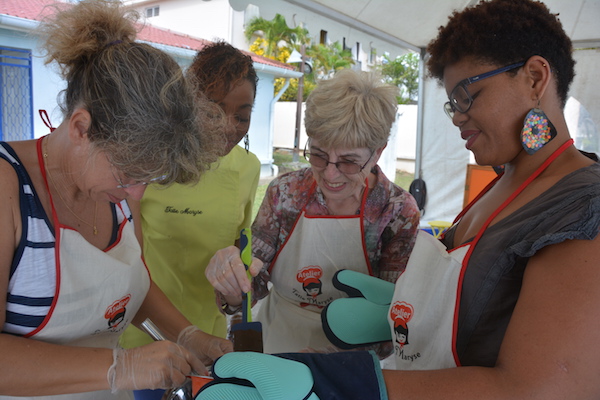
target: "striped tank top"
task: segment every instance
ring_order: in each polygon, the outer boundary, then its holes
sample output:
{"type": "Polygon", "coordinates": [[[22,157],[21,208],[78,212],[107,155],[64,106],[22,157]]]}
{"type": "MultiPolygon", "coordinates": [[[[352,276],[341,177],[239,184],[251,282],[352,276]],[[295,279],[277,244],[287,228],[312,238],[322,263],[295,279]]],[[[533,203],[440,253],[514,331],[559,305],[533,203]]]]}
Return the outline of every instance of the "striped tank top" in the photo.
{"type": "Polygon", "coordinates": [[[6,317],[2,332],[20,335],[26,335],[34,330],[42,323],[50,308],[56,291],[56,268],[54,255],[55,239],[51,223],[42,206],[29,176],[13,149],[6,143],[0,141],[0,157],[10,163],[14,168],[19,180],[19,196],[22,225],[22,235],[15,252],[10,269],[6,309],[6,317]]]}
{"type": "MultiPolygon", "coordinates": [[[[14,151],[6,142],[0,142],[0,157],[12,165],[18,177],[19,183],[19,197],[22,226],[22,234],[14,254],[10,269],[7,296],[5,322],[1,332],[22,336],[27,336],[42,324],[48,313],[56,295],[57,285],[57,275],[55,257],[55,234],[52,227],[51,220],[46,213],[36,193],[30,177],[14,151]]],[[[116,241],[118,233],[118,225],[124,218],[123,214],[118,219],[115,205],[113,203],[113,233],[110,243],[116,241]]],[[[122,206],[124,214],[130,219],[130,212],[124,200],[122,206]]]]}

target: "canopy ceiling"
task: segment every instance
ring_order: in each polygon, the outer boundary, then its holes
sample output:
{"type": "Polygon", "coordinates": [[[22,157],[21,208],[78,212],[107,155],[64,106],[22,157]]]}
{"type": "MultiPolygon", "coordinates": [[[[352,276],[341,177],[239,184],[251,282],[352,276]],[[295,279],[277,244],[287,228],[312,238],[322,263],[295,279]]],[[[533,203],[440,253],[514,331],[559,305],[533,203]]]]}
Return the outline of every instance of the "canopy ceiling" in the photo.
{"type": "MultiPolygon", "coordinates": [[[[370,46],[379,50],[399,54],[404,48],[420,52],[436,35],[438,27],[446,23],[449,15],[455,10],[460,10],[479,1],[477,0],[229,0],[231,7],[238,11],[245,10],[249,3],[259,7],[261,16],[266,19],[270,19],[277,13],[284,15],[289,24],[293,26],[303,23],[312,35],[318,35],[321,30],[326,30],[333,41],[346,37],[347,43],[360,42],[363,47],[370,46]]],[[[558,14],[565,30],[574,42],[576,47],[600,47],[600,0],[543,0],[551,11],[558,14]]]]}

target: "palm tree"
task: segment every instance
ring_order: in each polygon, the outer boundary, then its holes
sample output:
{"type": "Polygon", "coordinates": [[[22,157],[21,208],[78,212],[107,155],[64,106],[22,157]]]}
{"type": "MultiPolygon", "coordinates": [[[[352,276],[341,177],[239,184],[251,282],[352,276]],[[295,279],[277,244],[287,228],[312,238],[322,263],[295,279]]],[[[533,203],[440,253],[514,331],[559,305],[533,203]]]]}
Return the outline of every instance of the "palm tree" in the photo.
{"type": "Polygon", "coordinates": [[[310,57],[313,63],[313,73],[317,79],[330,79],[336,71],[350,67],[355,63],[353,59],[351,50],[342,48],[342,45],[337,41],[329,45],[319,44],[313,45],[307,49],[307,56],[310,57]]]}
{"type": "MultiPolygon", "coordinates": [[[[277,13],[273,20],[269,21],[259,17],[253,18],[245,29],[245,35],[248,42],[253,42],[252,38],[257,32],[261,32],[266,49],[264,55],[277,60],[281,51],[280,46],[281,42],[285,42],[282,47],[292,48],[298,45],[308,43],[308,30],[300,26],[291,29],[287,24],[284,16],[277,13]]],[[[285,62],[287,60],[280,60],[285,62]]]]}

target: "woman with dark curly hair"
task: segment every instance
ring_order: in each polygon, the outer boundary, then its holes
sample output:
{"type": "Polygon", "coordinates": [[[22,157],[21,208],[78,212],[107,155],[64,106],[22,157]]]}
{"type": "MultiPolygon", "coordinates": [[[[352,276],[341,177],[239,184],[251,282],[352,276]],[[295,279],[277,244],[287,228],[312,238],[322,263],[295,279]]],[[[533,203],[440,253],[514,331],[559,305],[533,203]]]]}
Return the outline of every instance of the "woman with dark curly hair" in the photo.
{"type": "MultiPolygon", "coordinates": [[[[220,41],[205,46],[197,54],[186,75],[195,83],[198,96],[205,96],[221,108],[227,119],[227,124],[223,131],[226,142],[221,158],[201,178],[197,185],[183,185],[176,184],[163,188],[152,185],[147,189],[141,201],[142,228],[144,243],[144,258],[154,281],[174,304],[188,319],[205,332],[222,337],[227,335],[227,322],[225,316],[215,304],[214,291],[205,276],[204,270],[215,251],[232,244],[239,248],[240,230],[250,227],[254,199],[260,172],[260,162],[254,154],[236,144],[248,133],[258,80],[251,57],[225,42],[220,41]]],[[[125,348],[151,343],[151,337],[132,326],[124,334],[120,341],[125,348]]],[[[161,398],[160,391],[135,391],[135,399],[161,398]]]]}
{"type": "Polygon", "coordinates": [[[147,44],[136,42],[135,14],[115,1],[85,0],[73,5],[58,2],[56,12],[42,26],[49,62],[58,62],[66,82],[63,105],[64,120],[51,133],[36,140],[0,144],[0,227],[0,288],[5,294],[0,305],[0,377],[0,399],[26,398],[47,399],[112,399],[127,396],[126,391],[138,388],[167,388],[180,385],[191,372],[206,373],[206,365],[232,348],[230,342],[199,330],[178,311],[151,280],[141,255],[139,211],[128,200],[140,200],[149,182],[165,184],[197,182],[201,173],[215,160],[218,120],[210,116],[214,106],[207,102],[196,101],[194,91],[177,63],[167,54],[147,44]],[[139,325],[150,317],[169,339],[132,349],[118,348],[119,336],[130,323],[139,325]]]}
{"type": "MultiPolygon", "coordinates": [[[[410,332],[410,342],[395,344],[396,370],[379,371],[367,358],[359,364],[360,352],[337,355],[344,363],[331,357],[295,355],[312,368],[303,396],[313,391],[322,399],[345,398],[434,399],[595,399],[600,397],[600,348],[598,344],[600,283],[600,165],[575,149],[562,112],[574,71],[571,42],[558,20],[543,3],[529,0],[490,0],[453,14],[429,46],[428,71],[445,86],[449,100],[443,107],[479,164],[503,167],[504,171],[461,213],[440,241],[420,232],[406,269],[389,293],[388,304],[382,313],[392,327],[400,324],[410,332]],[[354,393],[371,383],[370,397],[363,394],[335,396],[347,387],[335,383],[342,370],[346,373],[344,381],[350,385],[359,380],[360,388],[352,387],[354,393]],[[355,371],[343,370],[348,361],[354,362],[355,371]],[[317,374],[313,364],[322,363],[317,374]]],[[[353,308],[345,310],[359,321],[374,320],[373,312],[356,315],[358,309],[379,310],[384,302],[370,283],[364,281],[353,299],[335,300],[330,307],[352,300],[353,308]]],[[[213,374],[219,375],[242,355],[226,354],[213,367],[213,374]]],[[[258,373],[251,379],[261,394],[267,389],[258,373]]],[[[269,355],[243,356],[269,363],[269,355]]],[[[209,387],[197,399],[212,399],[209,387]]],[[[335,325],[335,315],[331,315],[330,324],[335,325]]],[[[297,365],[286,359],[290,368],[297,365]]]]}

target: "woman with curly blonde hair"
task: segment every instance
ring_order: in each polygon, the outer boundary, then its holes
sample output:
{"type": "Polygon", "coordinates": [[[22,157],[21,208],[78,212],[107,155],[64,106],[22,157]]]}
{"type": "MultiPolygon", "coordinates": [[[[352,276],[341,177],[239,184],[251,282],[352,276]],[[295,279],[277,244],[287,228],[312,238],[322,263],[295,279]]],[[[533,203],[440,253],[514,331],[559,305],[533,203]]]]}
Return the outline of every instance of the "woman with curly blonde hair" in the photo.
{"type": "Polygon", "coordinates": [[[151,281],[141,256],[139,211],[128,204],[128,199],[140,200],[149,181],[164,184],[197,182],[202,172],[216,159],[218,119],[212,118],[214,106],[205,101],[196,101],[194,91],[174,59],[149,45],[135,42],[135,15],[114,1],[87,0],[74,5],[60,4],[56,14],[42,25],[49,62],[57,61],[67,84],[63,96],[64,120],[49,134],[36,140],[0,144],[1,225],[5,228],[0,235],[0,286],[7,293],[0,312],[0,350],[3,354],[0,366],[0,398],[98,399],[114,398],[123,391],[139,388],[165,388],[180,385],[191,372],[206,373],[205,365],[232,348],[229,342],[202,332],[186,319],[151,281]],[[170,340],[126,350],[118,348],[118,337],[128,325],[141,323],[150,317],[170,340]]]}

